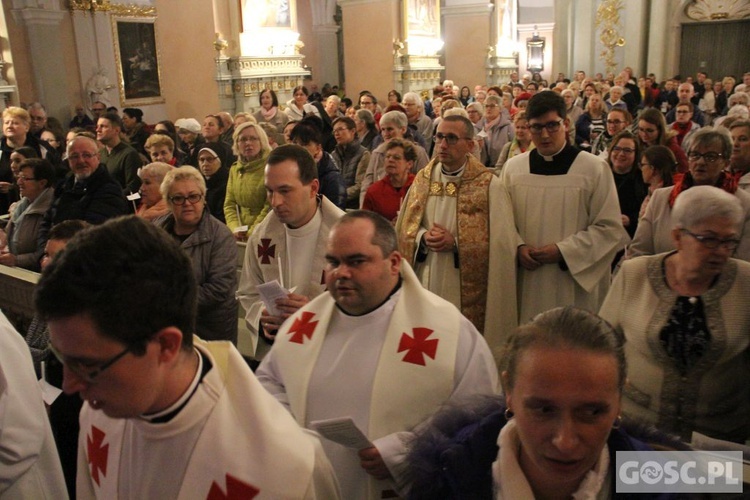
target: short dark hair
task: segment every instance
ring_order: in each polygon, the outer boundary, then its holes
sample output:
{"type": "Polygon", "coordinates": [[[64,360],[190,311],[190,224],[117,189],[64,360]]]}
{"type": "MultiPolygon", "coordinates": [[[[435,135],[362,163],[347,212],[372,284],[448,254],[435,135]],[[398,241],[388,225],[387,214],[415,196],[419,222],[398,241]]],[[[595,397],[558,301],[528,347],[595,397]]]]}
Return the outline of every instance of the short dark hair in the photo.
{"type": "Polygon", "coordinates": [[[272,89],[267,88],[263,90],[262,90],[259,95],[259,104],[262,97],[264,93],[270,93],[270,94],[272,98],[272,106],[277,107],[278,107],[279,103],[278,102],[278,98],[276,94],[272,89]]]}
{"type": "Polygon", "coordinates": [[[369,220],[374,225],[374,234],[371,243],[381,249],[383,257],[390,255],[394,251],[398,251],[398,238],[393,225],[386,218],[379,214],[368,210],[355,210],[347,212],[335,223],[334,227],[359,219],[369,220]]]}
{"type": "Polygon", "coordinates": [[[18,153],[26,159],[34,159],[39,158],[38,152],[33,148],[29,146],[22,146],[11,151],[14,153],[18,153]]]}
{"type": "Polygon", "coordinates": [[[136,120],[136,122],[142,122],[143,112],[141,109],[137,108],[124,108],[123,113],[136,120]]]}
{"type": "Polygon", "coordinates": [[[343,123],[347,128],[351,130],[355,130],[356,129],[356,125],[354,121],[354,120],[349,117],[339,117],[335,119],[334,119],[332,123],[332,127],[337,125],[335,124],[339,123],[343,123]]]}
{"type": "Polygon", "coordinates": [[[290,134],[290,140],[295,143],[299,143],[305,145],[312,143],[318,144],[322,144],[322,120],[315,116],[307,115],[293,129],[290,134]]]}
{"type": "Polygon", "coordinates": [[[92,320],[100,334],[127,345],[135,355],[144,355],[147,342],[161,329],[172,326],[179,328],[183,332],[182,346],[185,350],[192,348],[192,335],[195,330],[195,313],[197,306],[197,285],[190,260],[174,239],[161,229],[137,216],[128,216],[114,219],[76,235],[61,253],[44,270],[35,291],[35,303],[38,313],[46,320],[66,318],[76,315],[86,315],[92,320]]]}
{"type": "Polygon", "coordinates": [[[90,224],[84,221],[76,219],[72,219],[63,221],[53,226],[48,233],[48,240],[67,241],[71,239],[78,233],[91,226],[90,224]]]}
{"type": "Polygon", "coordinates": [[[654,171],[662,179],[664,187],[673,185],[673,176],[675,172],[677,163],[675,156],[667,146],[659,145],[654,145],[645,149],[642,156],[646,158],[654,171]]]}
{"type": "Polygon", "coordinates": [[[271,152],[267,160],[267,166],[273,166],[288,160],[296,162],[299,172],[300,180],[303,185],[309,185],[313,180],[318,178],[317,165],[311,154],[303,147],[293,144],[287,144],[278,147],[271,152]]]}
{"type": "Polygon", "coordinates": [[[106,112],[99,117],[99,119],[105,119],[109,121],[112,125],[117,127],[123,130],[123,123],[121,117],[115,112],[106,112]]]}
{"type": "Polygon", "coordinates": [[[26,168],[32,168],[34,179],[38,181],[43,180],[47,181],[46,187],[54,187],[54,184],[56,176],[54,167],[48,160],[37,158],[27,158],[20,163],[19,170],[26,168]]]}
{"type": "Polygon", "coordinates": [[[529,120],[536,118],[538,118],[551,111],[556,112],[561,119],[566,119],[566,107],[564,99],[556,92],[544,91],[536,94],[529,99],[526,109],[526,113],[529,120]]]}

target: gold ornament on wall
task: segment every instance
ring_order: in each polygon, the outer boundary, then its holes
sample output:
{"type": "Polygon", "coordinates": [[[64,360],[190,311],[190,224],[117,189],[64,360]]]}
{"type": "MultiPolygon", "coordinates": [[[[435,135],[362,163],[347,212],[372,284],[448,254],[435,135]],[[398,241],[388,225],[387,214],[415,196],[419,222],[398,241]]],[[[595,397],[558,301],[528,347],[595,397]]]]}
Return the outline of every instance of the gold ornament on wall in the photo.
{"type": "Polygon", "coordinates": [[[615,60],[615,48],[624,46],[626,42],[619,32],[621,28],[620,21],[620,13],[623,7],[623,0],[603,0],[597,9],[595,26],[600,30],[600,39],[603,45],[603,49],[600,53],[600,57],[604,61],[607,73],[614,73],[617,67],[615,60]]]}
{"type": "Polygon", "coordinates": [[[71,11],[79,11],[95,13],[96,12],[104,12],[119,16],[148,17],[152,17],[156,15],[156,8],[152,6],[148,6],[129,4],[116,4],[110,3],[110,0],[70,0],[69,7],[71,11]]]}

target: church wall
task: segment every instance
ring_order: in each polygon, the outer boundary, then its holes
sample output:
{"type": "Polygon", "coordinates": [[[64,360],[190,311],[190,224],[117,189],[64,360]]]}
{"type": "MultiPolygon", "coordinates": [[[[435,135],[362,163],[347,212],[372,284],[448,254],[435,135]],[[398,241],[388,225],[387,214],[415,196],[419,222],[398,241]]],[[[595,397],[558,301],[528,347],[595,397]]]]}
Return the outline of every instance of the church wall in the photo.
{"type": "Polygon", "coordinates": [[[16,84],[19,90],[18,102],[34,102],[36,91],[31,64],[29,57],[29,43],[25,28],[17,23],[10,10],[10,2],[3,2],[3,6],[8,38],[3,45],[3,58],[6,62],[6,79],[10,82],[16,84]],[[10,49],[6,44],[10,43],[10,49]]]}
{"type": "Polygon", "coordinates": [[[386,101],[387,92],[393,87],[393,40],[402,36],[400,30],[400,2],[395,0],[373,3],[364,3],[342,4],[342,9],[344,30],[343,39],[344,46],[345,78],[347,94],[354,101],[361,90],[367,89],[374,93],[379,101],[386,101]]]}
{"type": "MultiPolygon", "coordinates": [[[[149,124],[167,118],[174,120],[184,117],[195,117],[200,123],[205,115],[219,111],[218,87],[214,79],[216,71],[215,52],[213,42],[215,37],[213,15],[211,2],[191,2],[190,8],[176,8],[175,3],[169,0],[156,0],[157,24],[162,85],[165,101],[166,117],[161,109],[144,117],[149,124]]],[[[144,106],[144,113],[150,107],[144,106]]]]}
{"type": "MultiPolygon", "coordinates": [[[[312,24],[312,14],[310,2],[316,0],[296,0],[297,18],[297,30],[300,34],[300,39],[305,45],[299,52],[305,56],[303,64],[312,68],[312,80],[310,83],[316,83],[320,90],[324,82],[319,82],[319,77],[321,66],[320,60],[321,56],[318,52],[318,50],[312,24]]],[[[325,57],[337,57],[336,53],[325,57]]],[[[309,88],[309,82],[305,84],[309,88]]]]}
{"type": "MultiPolygon", "coordinates": [[[[60,51],[63,61],[63,67],[70,95],[70,99],[68,103],[60,103],[59,112],[63,113],[67,110],[67,114],[63,116],[57,116],[62,122],[65,128],[75,113],[75,106],[79,104],[86,104],[85,94],[80,77],[81,72],[75,49],[76,44],[73,29],[72,20],[69,15],[65,15],[62,20],[60,26],[60,34],[62,45],[60,51]]],[[[55,115],[54,110],[51,110],[51,114],[55,115]]]]}
{"type": "Polygon", "coordinates": [[[487,48],[490,44],[489,15],[485,13],[483,14],[445,17],[443,39],[445,43],[445,70],[446,78],[453,79],[455,84],[461,87],[465,85],[470,87],[472,94],[474,85],[487,83],[485,65],[487,48]]]}

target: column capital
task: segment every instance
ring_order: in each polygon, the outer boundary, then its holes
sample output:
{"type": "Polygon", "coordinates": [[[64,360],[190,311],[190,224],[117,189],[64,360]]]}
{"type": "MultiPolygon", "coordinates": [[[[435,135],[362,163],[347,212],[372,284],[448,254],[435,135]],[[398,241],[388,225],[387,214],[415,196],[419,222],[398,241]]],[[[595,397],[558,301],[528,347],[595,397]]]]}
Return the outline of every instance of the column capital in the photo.
{"type": "Polygon", "coordinates": [[[51,0],[13,0],[11,11],[15,21],[19,24],[24,24],[28,26],[35,25],[58,26],[62,20],[65,13],[59,6],[59,2],[51,0]]]}

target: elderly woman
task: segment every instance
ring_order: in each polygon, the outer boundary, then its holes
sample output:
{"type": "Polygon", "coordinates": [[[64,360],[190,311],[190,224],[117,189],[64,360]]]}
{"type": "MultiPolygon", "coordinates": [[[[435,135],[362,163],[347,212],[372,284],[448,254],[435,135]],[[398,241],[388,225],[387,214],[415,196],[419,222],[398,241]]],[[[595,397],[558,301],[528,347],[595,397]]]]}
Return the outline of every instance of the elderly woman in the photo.
{"type": "Polygon", "coordinates": [[[191,259],[193,270],[199,286],[196,326],[197,335],[206,340],[227,340],[237,343],[237,304],[235,297],[237,286],[237,246],[230,230],[207,212],[205,204],[206,185],[201,173],[192,166],[183,166],[168,172],[161,186],[161,193],[172,213],[154,222],[175,238],[191,259]]]}
{"type": "Polygon", "coordinates": [[[467,114],[475,129],[475,132],[478,133],[481,129],[483,125],[484,109],[483,104],[475,101],[469,104],[466,108],[467,114]]]}
{"type": "Polygon", "coordinates": [[[13,189],[14,179],[10,166],[12,152],[16,149],[25,146],[31,147],[40,158],[46,158],[49,152],[48,148],[29,132],[30,128],[30,114],[22,108],[12,106],[5,109],[2,114],[3,122],[3,136],[0,140],[0,215],[7,213],[11,203],[18,200],[17,190],[13,189]]]}
{"type": "Polygon", "coordinates": [[[247,122],[236,128],[233,136],[234,144],[233,149],[239,160],[230,167],[224,203],[224,214],[227,225],[237,240],[244,241],[252,231],[265,217],[270,209],[266,197],[264,182],[264,169],[267,158],[271,151],[266,134],[258,124],[247,122]]]}
{"type": "Polygon", "coordinates": [[[177,159],[174,155],[175,146],[174,142],[170,136],[162,133],[155,133],[146,140],[145,147],[152,162],[160,162],[168,164],[174,167],[179,166],[177,159]]]}
{"type": "Polygon", "coordinates": [[[275,92],[271,89],[264,89],[259,96],[260,109],[253,114],[258,123],[266,122],[275,126],[280,134],[282,133],[286,124],[289,120],[289,116],[285,113],[279,110],[278,98],[275,92]]]}
{"type": "Polygon", "coordinates": [[[378,135],[378,129],[372,112],[366,109],[357,109],[353,119],[355,123],[357,135],[361,145],[371,151],[376,147],[373,144],[374,140],[378,135]]]}
{"type": "Polygon", "coordinates": [[[415,177],[412,170],[417,157],[413,142],[401,139],[394,139],[386,143],[385,162],[386,176],[370,186],[366,192],[362,208],[378,213],[394,223],[397,217],[404,198],[415,177]]]}
{"type": "Polygon", "coordinates": [[[309,91],[303,86],[298,86],[293,89],[293,98],[287,102],[285,112],[290,121],[299,121],[307,115],[310,114],[320,117],[319,109],[308,102],[309,91]]]}
{"type": "Polygon", "coordinates": [[[616,455],[618,451],[644,451],[650,449],[648,445],[627,432],[620,416],[621,397],[626,380],[627,369],[621,338],[607,323],[592,313],[570,307],[553,309],[537,316],[532,322],[517,329],[507,340],[502,353],[500,366],[504,396],[494,396],[445,408],[432,417],[428,426],[424,426],[411,444],[407,462],[411,479],[410,499],[473,499],[590,498],[604,499],[615,498],[616,455]]]}
{"type": "Polygon", "coordinates": [[[169,213],[169,208],[160,191],[160,187],[164,179],[166,174],[175,167],[167,163],[155,161],[138,170],[138,175],[142,182],[139,191],[141,198],[141,203],[136,211],[136,215],[150,221],[152,221],[169,213]]]}
{"type": "Polygon", "coordinates": [[[200,170],[205,179],[207,188],[206,197],[206,202],[207,208],[212,216],[224,223],[226,223],[224,211],[224,206],[228,181],[230,172],[230,168],[223,166],[217,149],[214,144],[207,144],[198,152],[198,162],[200,170]]]}
{"type": "Polygon", "coordinates": [[[22,199],[15,204],[9,221],[4,232],[0,229],[0,240],[7,244],[0,256],[0,264],[8,266],[16,266],[39,272],[42,252],[38,245],[38,233],[45,215],[52,203],[54,196],[55,169],[48,160],[33,158],[22,161],[19,168],[18,185],[22,199]]]}
{"type": "Polygon", "coordinates": [[[688,171],[688,160],[683,149],[680,147],[675,138],[675,133],[667,129],[667,125],[663,114],[657,108],[649,108],[642,111],[638,117],[638,136],[641,150],[654,145],[662,145],[668,147],[673,153],[677,161],[677,171],[681,173],[688,171]]]}
{"type": "Polygon", "coordinates": [[[672,234],[674,223],[672,211],[676,200],[686,191],[694,186],[705,185],[718,187],[737,197],[741,203],[745,214],[740,232],[741,242],[735,256],[739,259],[750,260],[750,194],[742,190],[738,190],[736,180],[726,170],[732,150],[731,135],[724,129],[703,128],[696,133],[691,144],[691,149],[688,154],[689,164],[689,172],[676,176],[675,185],[654,191],[627,253],[628,257],[656,254],[674,250],[674,242],[672,234]]]}
{"type": "Polygon", "coordinates": [[[673,177],[675,170],[676,161],[672,152],[666,146],[650,146],[642,154],[639,165],[643,182],[648,186],[648,192],[642,203],[639,213],[639,219],[643,217],[652,195],[659,188],[673,186],[673,177]]]}
{"type": "Polygon", "coordinates": [[[502,150],[505,145],[513,140],[515,134],[508,114],[502,112],[502,102],[501,97],[493,95],[488,95],[484,105],[485,109],[484,121],[484,125],[479,135],[485,134],[481,151],[481,162],[487,167],[494,167],[502,150]]]}
{"type": "Polygon", "coordinates": [[[509,158],[532,150],[536,147],[532,141],[528,122],[525,111],[519,111],[514,118],[515,139],[504,146],[495,165],[495,171],[498,175],[509,158]]]}
{"type": "Polygon", "coordinates": [[[745,211],[736,197],[713,186],[695,186],[678,197],[673,208],[671,237],[676,251],[629,260],[623,264],[599,313],[626,337],[626,356],[632,368],[624,394],[623,409],[627,415],[655,424],[662,430],[689,440],[695,431],[720,439],[744,443],[750,436],[750,368],[747,361],[750,350],[750,309],[746,306],[750,291],[750,263],[730,258],[739,244],[745,211]]]}

